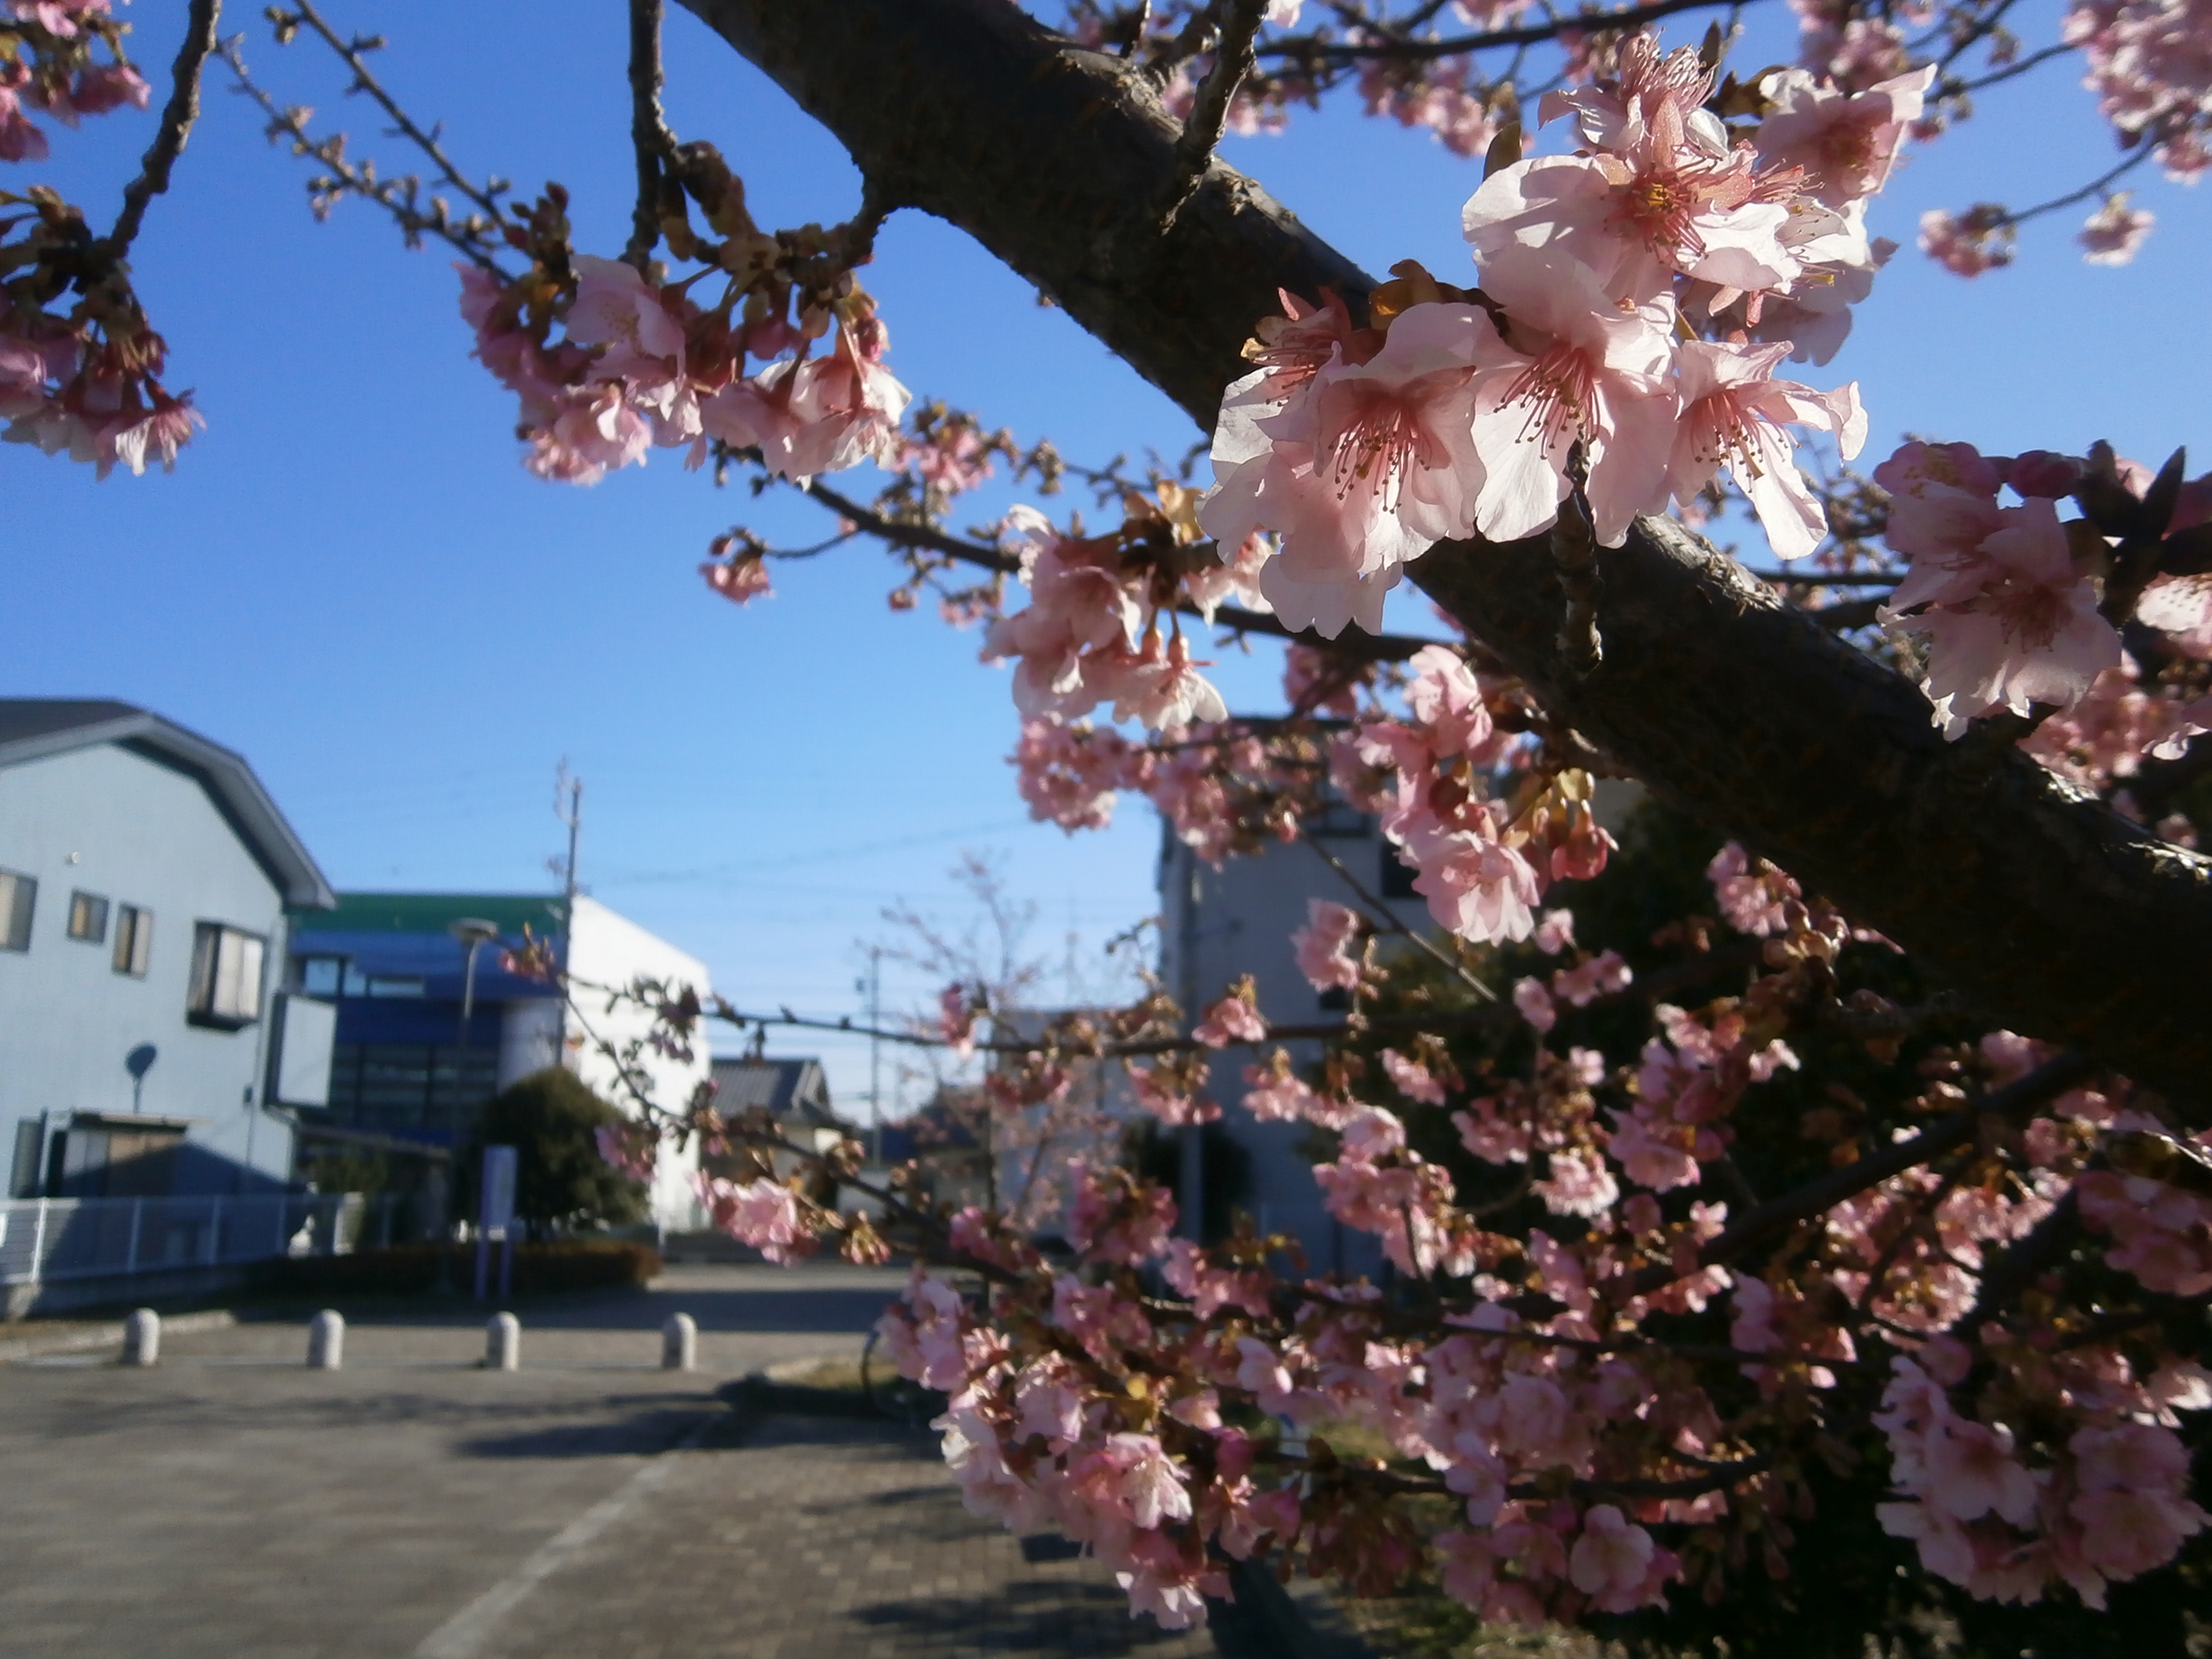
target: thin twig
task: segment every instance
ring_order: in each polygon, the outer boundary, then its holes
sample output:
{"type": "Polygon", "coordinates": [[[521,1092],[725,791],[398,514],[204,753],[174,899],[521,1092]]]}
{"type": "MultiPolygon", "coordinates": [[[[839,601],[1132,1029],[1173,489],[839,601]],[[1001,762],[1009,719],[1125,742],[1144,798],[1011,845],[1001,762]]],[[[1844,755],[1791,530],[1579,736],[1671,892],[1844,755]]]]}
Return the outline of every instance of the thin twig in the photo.
{"type": "Polygon", "coordinates": [[[2011,64],[1972,80],[1948,82],[1937,89],[1937,97],[1968,94],[2003,82],[2025,74],[2054,58],[2077,51],[2079,47],[2070,43],[2061,43],[2045,47],[2011,64]]]}
{"type": "Polygon", "coordinates": [[[2147,136],[2131,155],[2096,179],[2079,189],[2018,212],[2007,212],[1991,226],[1991,229],[2015,227],[2051,212],[2076,205],[2093,196],[2105,193],[2112,184],[2147,161],[2154,153],[2156,141],[2147,136]]]}
{"type": "MultiPolygon", "coordinates": [[[[990,545],[950,535],[929,526],[889,519],[816,479],[800,487],[805,493],[870,535],[896,546],[916,548],[1003,574],[1018,574],[1019,560],[990,545]]],[[[1235,633],[1250,633],[1293,640],[1369,661],[1403,661],[1426,647],[1446,641],[1394,635],[1366,635],[1352,629],[1334,641],[1323,640],[1310,630],[1290,628],[1276,616],[1232,605],[1220,605],[1213,612],[1212,623],[1235,633]]],[[[1183,615],[1203,616],[1195,605],[1186,602],[1176,607],[1183,615]]]]}
{"type": "Polygon", "coordinates": [[[199,113],[199,93],[204,66],[208,57],[217,50],[220,0],[191,0],[185,34],[173,66],[173,88],[155,138],[143,157],[140,172],[125,190],[122,210],[102,248],[110,259],[120,258],[137,237],[150,198],[167,191],[176,161],[199,113]]]}
{"type": "Polygon", "coordinates": [[[1261,55],[1310,63],[1320,60],[1385,59],[1425,60],[1502,46],[1534,45],[1553,40],[1570,28],[1589,33],[1624,30],[1690,9],[1723,9],[1721,0],[1651,0],[1647,3],[1613,12],[1567,14],[1538,24],[1433,40],[1325,41],[1310,38],[1280,40],[1261,50],[1261,55]]]}
{"type": "Polygon", "coordinates": [[[1302,830],[1301,839],[1336,872],[1364,904],[1376,914],[1370,920],[1377,921],[1383,930],[1404,938],[1446,969],[1486,1003],[1497,1003],[1498,995],[1455,958],[1400,921],[1385,901],[1372,893],[1344,864],[1318,842],[1317,838],[1302,830]]]}
{"type": "Polygon", "coordinates": [[[486,214],[497,220],[501,210],[495,194],[496,185],[481,189],[466,178],[444,152],[436,131],[425,131],[412,119],[369,71],[358,40],[343,40],[313,6],[312,0],[292,0],[300,18],[307,23],[355,74],[355,89],[367,93],[392,120],[398,134],[410,140],[435,163],[445,180],[486,214]]]}
{"type": "Polygon", "coordinates": [[[344,157],[343,135],[317,139],[307,127],[307,110],[283,107],[251,76],[243,59],[240,37],[234,36],[218,49],[237,84],[233,90],[252,99],[269,118],[267,131],[272,142],[281,134],[290,137],[295,155],[310,157],[331,170],[328,179],[310,181],[311,207],[319,219],[327,216],[331,199],[348,191],[384,209],[398,222],[410,247],[417,246],[423,234],[434,234],[479,268],[504,278],[508,274],[491,254],[487,233],[493,227],[477,217],[456,222],[447,214],[441,198],[434,198],[434,212],[425,215],[400,197],[402,180],[375,179],[344,157]]]}

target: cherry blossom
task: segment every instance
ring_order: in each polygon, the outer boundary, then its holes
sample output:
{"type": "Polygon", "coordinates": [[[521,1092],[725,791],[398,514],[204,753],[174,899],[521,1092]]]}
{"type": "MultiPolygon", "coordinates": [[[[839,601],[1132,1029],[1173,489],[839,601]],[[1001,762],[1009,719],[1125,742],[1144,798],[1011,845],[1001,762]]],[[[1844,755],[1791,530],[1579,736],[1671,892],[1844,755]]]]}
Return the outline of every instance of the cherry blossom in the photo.
{"type": "Polygon", "coordinates": [[[1776,556],[1787,561],[1809,555],[1829,533],[1826,514],[1795,464],[1790,440],[1781,430],[1786,423],[1812,427],[1837,434],[1839,452],[1845,460],[1855,458],[1864,440],[1867,422],[1852,384],[1828,395],[1772,376],[1772,370],[1790,349],[1788,342],[1746,348],[1691,340],[1678,346],[1674,359],[1682,406],[1667,480],[1677,502],[1686,502],[1705,486],[1721,465],[1753,504],[1776,556]]]}
{"type": "Polygon", "coordinates": [[[1503,338],[1493,335],[1480,343],[1474,436],[1488,468],[1474,509],[1480,533],[1495,540],[1515,540],[1550,527],[1571,488],[1566,471],[1570,449],[1579,441],[1588,455],[1589,503],[1599,542],[1619,546],[1636,514],[1650,509],[1662,493],[1678,403],[1664,375],[1670,355],[1665,336],[1644,318],[1615,310],[1589,270],[1559,252],[1515,245],[1500,248],[1482,269],[1484,289],[1505,307],[1510,321],[1503,338]]]}
{"type": "Polygon", "coordinates": [[[1998,508],[2000,526],[1979,542],[1975,566],[1954,577],[1942,600],[1909,609],[1912,597],[1901,588],[1883,616],[1928,637],[1929,659],[1925,684],[1947,736],[1961,736],[1972,719],[2004,708],[2024,716],[2037,701],[2068,708],[2085,696],[2100,672],[2118,665],[2121,654],[2118,635],[2099,612],[2097,592],[2078,565],[2074,548],[2049,501],[2035,497],[2016,508],[1998,508]]]}
{"type": "Polygon", "coordinates": [[[1344,906],[1320,899],[1310,899],[1308,925],[1291,936],[1299,969],[1317,990],[1358,988],[1362,969],[1349,949],[1358,935],[1362,921],[1358,913],[1344,906]]]}
{"type": "Polygon", "coordinates": [[[1780,70],[1759,83],[1768,106],[1754,139],[1760,160],[1771,166],[1796,166],[1804,172],[1804,194],[1837,210],[1882,189],[1896,163],[1905,133],[1919,117],[1936,70],[1931,65],[1878,82],[1856,94],[1821,83],[1802,69],[1780,70]]]}
{"type": "Polygon", "coordinates": [[[2116,266],[2130,263],[2153,227],[2155,216],[2148,210],[2130,208],[2130,193],[2123,191],[2110,196],[2086,222],[2076,240],[2085,251],[2084,258],[2089,264],[2116,266]]]}

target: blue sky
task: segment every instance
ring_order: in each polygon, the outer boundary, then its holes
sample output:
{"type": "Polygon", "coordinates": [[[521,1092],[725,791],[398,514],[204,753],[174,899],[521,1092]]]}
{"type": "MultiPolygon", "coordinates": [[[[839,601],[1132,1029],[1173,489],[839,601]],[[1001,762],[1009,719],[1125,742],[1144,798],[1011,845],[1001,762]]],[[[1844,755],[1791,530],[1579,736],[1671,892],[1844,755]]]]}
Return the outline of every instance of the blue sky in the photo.
{"type": "MultiPolygon", "coordinates": [[[[564,757],[587,783],[582,873],[598,896],[701,957],[734,1000],[843,1014],[886,903],[961,915],[945,872],[961,848],[994,852],[1037,914],[1037,954],[1097,978],[1097,943],[1150,911],[1158,826],[1141,804],[1106,832],[1074,838],[1028,822],[1003,759],[1016,730],[1003,672],[975,665],[975,636],[886,608],[887,562],[859,548],[777,572],[775,599],[739,611],[707,592],[695,571],[709,538],[738,521],[786,545],[817,539],[823,520],[800,502],[714,489],[667,453],[588,490],[538,483],[518,465],[511,401],[470,358],[445,259],[402,250],[392,230],[358,202],[312,222],[300,162],[263,142],[256,113],[212,70],[205,116],[136,251],[139,289],[210,423],[172,476],[109,479],[13,446],[0,452],[9,529],[0,550],[0,695],[116,696],[146,704],[246,754],[340,888],[538,889],[562,834],[549,809],[555,765],[564,757]]],[[[2085,209],[2029,228],[2018,267],[1966,284],[1933,268],[1910,246],[1920,210],[1993,198],[2019,206],[2083,182],[2112,154],[2091,101],[2063,63],[1989,95],[1983,115],[1914,156],[1874,210],[1874,228],[1905,244],[1820,384],[1859,380],[1879,455],[1906,431],[2010,448],[2080,448],[2099,435],[2153,463],[2183,441],[2212,455],[2200,388],[2212,382],[2201,289],[2212,240],[2196,196],[2148,176],[2137,196],[2160,223],[2134,267],[2088,268],[2069,241],[2085,209]]],[[[623,7],[474,0],[466,7],[332,3],[337,26],[386,33],[379,72],[474,171],[568,185],[582,248],[616,252],[630,209],[623,7]]],[[[907,384],[1086,460],[1182,450],[1198,435],[1184,417],[958,232],[910,213],[889,226],[866,279],[893,331],[892,367],[907,384]]],[[[1456,216],[1480,169],[1348,106],[1297,119],[1285,137],[1231,141],[1229,155],[1370,270],[1414,256],[1447,276],[1467,269],[1456,216]]],[[[740,170],[763,223],[834,222],[856,205],[859,179],[836,143],[687,15],[671,8],[669,108],[679,136],[712,138],[740,170]]],[[[286,100],[313,104],[392,173],[412,165],[313,48],[277,49],[244,10],[254,71],[286,100]]],[[[104,220],[150,130],[150,118],[112,117],[57,137],[55,165],[0,179],[50,179],[104,220]]],[[[136,57],[164,74],[184,8],[139,0],[136,57]]],[[[1274,665],[1267,651],[1220,670],[1232,706],[1266,708],[1274,665]]],[[[1742,68],[1788,58],[1785,33],[1757,10],[1742,68]]],[[[866,1090],[865,1051],[827,1046],[841,1099],[866,1090]]],[[[888,968],[886,1000],[912,1004],[930,988],[888,968]]],[[[2055,4],[2019,8],[2047,36],[2055,4]]],[[[972,516],[988,518],[1012,497],[987,492],[972,516]]]]}

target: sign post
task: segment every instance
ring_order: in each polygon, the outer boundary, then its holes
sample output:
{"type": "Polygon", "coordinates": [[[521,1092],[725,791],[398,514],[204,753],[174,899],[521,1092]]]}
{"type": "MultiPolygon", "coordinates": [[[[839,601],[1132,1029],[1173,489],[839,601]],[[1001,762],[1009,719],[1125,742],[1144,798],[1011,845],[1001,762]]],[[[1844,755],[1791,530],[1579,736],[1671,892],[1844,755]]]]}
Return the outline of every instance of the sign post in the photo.
{"type": "Polygon", "coordinates": [[[502,1244],[499,1293],[503,1299],[510,1291],[512,1261],[511,1231],[514,1219],[518,1161],[516,1146],[495,1145],[484,1146],[481,1182],[474,1297],[478,1302],[487,1299],[489,1243],[495,1233],[502,1244]]]}

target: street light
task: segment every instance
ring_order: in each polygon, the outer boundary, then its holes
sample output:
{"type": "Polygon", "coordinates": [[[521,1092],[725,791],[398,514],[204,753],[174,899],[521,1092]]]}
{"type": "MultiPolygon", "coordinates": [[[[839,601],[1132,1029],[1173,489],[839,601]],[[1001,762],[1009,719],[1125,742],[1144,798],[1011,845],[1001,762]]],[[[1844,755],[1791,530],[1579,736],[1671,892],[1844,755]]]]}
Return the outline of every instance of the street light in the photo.
{"type": "Polygon", "coordinates": [[[467,946],[464,999],[461,1012],[459,1041],[464,1048],[467,1048],[469,1023],[472,1014],[475,979],[478,951],[483,945],[497,939],[501,930],[497,923],[483,918],[462,918],[450,922],[447,932],[457,940],[467,946]]]}

